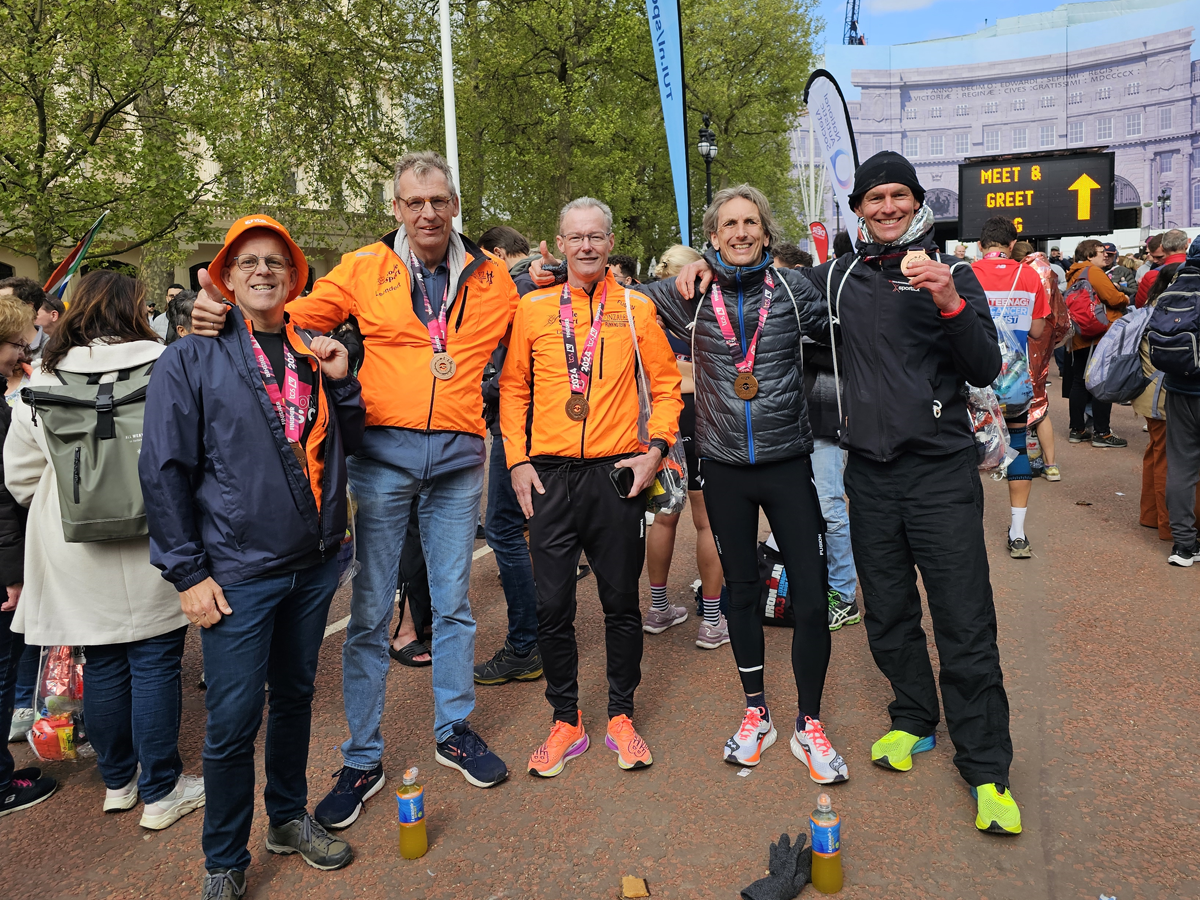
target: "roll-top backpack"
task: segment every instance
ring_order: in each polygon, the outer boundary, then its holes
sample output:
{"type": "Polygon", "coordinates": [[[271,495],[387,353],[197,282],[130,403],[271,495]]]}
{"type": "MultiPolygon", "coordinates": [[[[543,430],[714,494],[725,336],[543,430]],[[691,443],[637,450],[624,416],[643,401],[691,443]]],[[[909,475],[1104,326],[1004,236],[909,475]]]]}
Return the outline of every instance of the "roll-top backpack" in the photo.
{"type": "Polygon", "coordinates": [[[116,380],[101,383],[101,373],[85,374],[56,371],[60,385],[21,389],[21,400],[30,407],[35,427],[40,420],[57,483],[64,539],[71,543],[125,540],[148,536],[146,513],[138,473],[138,460],[142,442],[146,392],[154,362],[118,371],[116,380]]]}
{"type": "Polygon", "coordinates": [[[1200,270],[1190,261],[1179,269],[1170,285],[1159,297],[1149,320],[1147,331],[1150,360],[1153,367],[1168,374],[1192,378],[1200,376],[1200,270]]]}
{"type": "Polygon", "coordinates": [[[1133,311],[1113,323],[1109,329],[1092,350],[1085,372],[1085,384],[1094,398],[1103,402],[1123,403],[1138,397],[1150,382],[1144,371],[1140,348],[1142,338],[1149,325],[1153,308],[1141,308],[1133,311]]]}
{"type": "Polygon", "coordinates": [[[1087,276],[1086,271],[1082,271],[1077,279],[1068,289],[1063,298],[1070,318],[1080,336],[1088,339],[1104,333],[1108,329],[1109,325],[1104,306],[1087,276]]]}

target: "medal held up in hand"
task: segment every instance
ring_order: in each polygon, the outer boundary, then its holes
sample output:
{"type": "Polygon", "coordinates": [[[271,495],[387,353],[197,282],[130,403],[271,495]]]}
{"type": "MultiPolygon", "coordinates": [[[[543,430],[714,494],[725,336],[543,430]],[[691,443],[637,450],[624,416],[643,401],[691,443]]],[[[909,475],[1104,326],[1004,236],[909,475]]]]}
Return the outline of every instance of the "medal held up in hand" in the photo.
{"type": "Polygon", "coordinates": [[[928,260],[929,258],[924,249],[909,249],[902,260],[900,266],[901,271],[906,277],[911,275],[911,266],[918,261],[928,260]]]}

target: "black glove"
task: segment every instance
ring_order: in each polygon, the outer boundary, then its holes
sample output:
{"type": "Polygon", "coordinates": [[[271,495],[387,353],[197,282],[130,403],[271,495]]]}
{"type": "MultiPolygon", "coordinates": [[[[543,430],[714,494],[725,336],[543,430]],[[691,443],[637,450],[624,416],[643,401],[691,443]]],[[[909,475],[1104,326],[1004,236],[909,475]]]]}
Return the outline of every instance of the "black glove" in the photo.
{"type": "Polygon", "coordinates": [[[769,874],[741,891],[742,900],[793,900],[811,878],[811,849],[805,849],[806,838],[801,832],[793,846],[789,834],[783,833],[778,842],[771,845],[769,857],[769,874]]]}

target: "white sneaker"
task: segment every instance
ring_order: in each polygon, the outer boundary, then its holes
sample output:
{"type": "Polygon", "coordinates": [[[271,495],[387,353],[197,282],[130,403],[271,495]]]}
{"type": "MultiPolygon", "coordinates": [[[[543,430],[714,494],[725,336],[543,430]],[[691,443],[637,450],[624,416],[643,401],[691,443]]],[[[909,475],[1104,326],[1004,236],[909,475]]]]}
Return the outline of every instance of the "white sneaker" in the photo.
{"type": "Polygon", "coordinates": [[[804,730],[795,730],[790,742],[791,751],[796,758],[807,764],[810,776],[814,782],[821,784],[839,783],[848,780],[848,771],[846,763],[833,747],[826,736],[822,724],[817,720],[805,717],[806,726],[804,730]]]}
{"type": "Polygon", "coordinates": [[[138,800],[138,783],[139,773],[135,771],[135,774],[130,782],[122,788],[114,789],[107,789],[103,807],[104,812],[126,811],[134,807],[138,800]]]}
{"type": "Polygon", "coordinates": [[[203,778],[199,776],[181,775],[172,792],[155,802],[145,806],[140,824],[144,828],[155,830],[165,829],[186,815],[205,805],[205,792],[203,778]]]}
{"type": "Polygon", "coordinates": [[[14,708],[8,739],[9,743],[25,741],[28,733],[32,728],[35,720],[34,710],[30,708],[14,708]]]}
{"type": "Polygon", "coordinates": [[[740,728],[725,744],[723,751],[725,761],[737,765],[752,767],[760,763],[762,753],[777,740],[777,732],[771,721],[762,718],[768,712],[762,707],[751,707],[746,709],[740,728]]]}

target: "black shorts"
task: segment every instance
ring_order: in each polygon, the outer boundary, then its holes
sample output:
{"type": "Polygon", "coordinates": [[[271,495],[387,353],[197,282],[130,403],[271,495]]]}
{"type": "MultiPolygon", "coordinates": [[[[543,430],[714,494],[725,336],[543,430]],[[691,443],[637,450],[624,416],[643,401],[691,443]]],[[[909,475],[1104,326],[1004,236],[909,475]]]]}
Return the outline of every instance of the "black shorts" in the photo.
{"type": "Polygon", "coordinates": [[[701,491],[703,484],[700,474],[700,462],[696,454],[695,435],[695,417],[694,394],[685,392],[682,396],[684,406],[679,419],[679,428],[688,469],[687,491],[701,491]]]}

